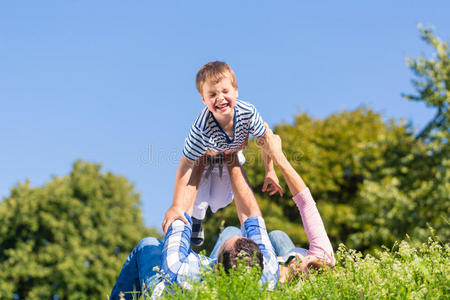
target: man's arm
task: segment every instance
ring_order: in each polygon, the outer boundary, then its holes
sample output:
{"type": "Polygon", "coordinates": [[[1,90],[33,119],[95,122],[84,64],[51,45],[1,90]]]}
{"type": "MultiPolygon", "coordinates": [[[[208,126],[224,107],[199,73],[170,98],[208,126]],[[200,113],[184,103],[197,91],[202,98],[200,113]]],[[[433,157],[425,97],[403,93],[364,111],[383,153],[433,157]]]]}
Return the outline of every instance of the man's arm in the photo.
{"type": "Polygon", "coordinates": [[[164,274],[168,275],[171,282],[176,282],[186,288],[190,280],[196,281],[200,279],[201,266],[207,266],[211,263],[211,259],[195,253],[190,247],[190,239],[192,231],[192,222],[190,216],[185,213],[185,217],[188,221],[188,225],[178,219],[174,221],[169,227],[164,240],[161,262],[161,268],[164,274]]]}
{"type": "Polygon", "coordinates": [[[244,236],[251,239],[258,244],[264,258],[264,263],[263,274],[261,278],[261,283],[268,283],[269,289],[273,289],[278,279],[279,273],[279,267],[273,247],[270,241],[264,221],[259,206],[251,188],[250,188],[248,180],[235,154],[230,155],[232,156],[225,156],[232,185],[237,212],[239,219],[241,223],[244,236]]]}
{"type": "Polygon", "coordinates": [[[235,202],[238,216],[241,224],[243,224],[248,218],[253,217],[262,216],[259,206],[255,197],[249,185],[248,180],[238,160],[237,156],[233,153],[234,154],[226,155],[225,157],[235,199],[235,202]]]}
{"type": "Polygon", "coordinates": [[[177,219],[180,219],[187,224],[189,224],[183,213],[187,211],[190,216],[192,213],[193,206],[196,196],[198,187],[204,167],[204,157],[200,158],[197,162],[191,161],[183,155],[182,156],[176,175],[175,182],[173,200],[173,204],[167,211],[162,225],[164,233],[166,233],[168,228],[173,221],[177,219]]]}

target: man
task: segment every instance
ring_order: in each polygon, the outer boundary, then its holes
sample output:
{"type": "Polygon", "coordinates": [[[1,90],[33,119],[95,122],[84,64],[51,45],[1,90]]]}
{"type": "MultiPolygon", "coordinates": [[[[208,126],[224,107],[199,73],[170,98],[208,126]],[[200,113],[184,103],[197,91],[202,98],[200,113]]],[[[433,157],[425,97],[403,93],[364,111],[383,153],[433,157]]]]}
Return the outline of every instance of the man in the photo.
{"type": "MultiPolygon", "coordinates": [[[[166,286],[166,283],[154,267],[160,267],[170,283],[177,283],[183,287],[189,288],[189,281],[200,279],[200,273],[203,268],[213,267],[217,262],[222,263],[226,271],[236,266],[239,258],[247,258],[248,265],[259,265],[262,269],[261,284],[267,283],[270,290],[274,287],[278,279],[279,273],[279,266],[271,243],[256,199],[247,181],[243,171],[236,156],[231,154],[227,159],[227,165],[234,193],[237,212],[241,225],[242,237],[234,236],[225,239],[223,234],[210,258],[193,252],[189,245],[192,232],[192,221],[189,215],[185,212],[183,216],[171,223],[165,235],[164,243],[154,238],[144,238],[130,254],[127,259],[116,283],[111,293],[110,299],[119,299],[119,293],[125,293],[125,299],[133,299],[133,289],[139,296],[143,287],[153,289],[153,295],[160,295],[166,286]],[[181,220],[186,219],[188,224],[181,220]]],[[[199,165],[195,172],[201,172],[203,168],[199,165]]],[[[188,199],[196,199],[191,192],[188,199]]],[[[185,211],[192,211],[192,206],[185,211]]],[[[191,186],[196,186],[194,181],[191,186]]]]}

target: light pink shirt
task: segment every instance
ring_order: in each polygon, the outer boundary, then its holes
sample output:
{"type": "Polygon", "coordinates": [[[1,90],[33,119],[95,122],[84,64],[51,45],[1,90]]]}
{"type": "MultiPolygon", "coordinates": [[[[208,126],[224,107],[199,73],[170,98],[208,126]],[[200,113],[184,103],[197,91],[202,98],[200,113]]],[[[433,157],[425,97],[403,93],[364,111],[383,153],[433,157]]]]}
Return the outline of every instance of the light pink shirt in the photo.
{"type": "MultiPolygon", "coordinates": [[[[330,265],[335,265],[336,262],[331,244],[326,232],[320,215],[317,209],[316,204],[308,187],[293,197],[293,199],[299,210],[306,234],[310,243],[310,248],[306,251],[306,255],[312,255],[320,259],[325,260],[330,265]]],[[[297,251],[300,253],[303,251],[297,251]]]]}

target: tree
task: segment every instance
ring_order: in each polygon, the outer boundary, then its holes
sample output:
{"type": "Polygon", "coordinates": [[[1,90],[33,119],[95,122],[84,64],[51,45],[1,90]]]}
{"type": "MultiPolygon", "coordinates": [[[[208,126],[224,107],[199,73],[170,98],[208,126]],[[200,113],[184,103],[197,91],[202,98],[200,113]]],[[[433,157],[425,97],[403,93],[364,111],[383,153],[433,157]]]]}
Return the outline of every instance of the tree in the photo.
{"type": "Polygon", "coordinates": [[[63,177],[54,177],[42,187],[30,188],[29,182],[13,187],[9,196],[0,203],[0,269],[0,299],[49,299],[57,295],[58,299],[102,299],[109,293],[128,254],[141,238],[157,233],[144,227],[141,212],[139,196],[125,177],[113,175],[111,172],[101,173],[99,164],[94,164],[77,160],[70,174],[63,177]]]}
{"type": "Polygon", "coordinates": [[[383,166],[387,170],[403,170],[401,174],[397,174],[386,172],[382,178],[369,178],[364,182],[364,186],[361,192],[361,208],[367,208],[371,213],[360,211],[359,218],[372,224],[367,230],[352,235],[350,239],[366,246],[380,244],[391,245],[395,240],[403,238],[407,232],[413,240],[422,241],[429,235],[429,227],[434,228],[436,234],[444,241],[449,241],[450,233],[448,216],[450,215],[450,154],[449,142],[450,136],[449,128],[450,76],[450,54],[448,46],[448,42],[444,42],[434,35],[432,31],[419,26],[422,39],[428,44],[434,48],[435,52],[430,59],[422,56],[417,59],[407,59],[407,63],[417,77],[412,82],[417,94],[403,96],[409,100],[424,102],[427,106],[436,108],[436,116],[415,136],[416,146],[412,148],[410,152],[403,155],[399,155],[396,163],[383,166]]]}

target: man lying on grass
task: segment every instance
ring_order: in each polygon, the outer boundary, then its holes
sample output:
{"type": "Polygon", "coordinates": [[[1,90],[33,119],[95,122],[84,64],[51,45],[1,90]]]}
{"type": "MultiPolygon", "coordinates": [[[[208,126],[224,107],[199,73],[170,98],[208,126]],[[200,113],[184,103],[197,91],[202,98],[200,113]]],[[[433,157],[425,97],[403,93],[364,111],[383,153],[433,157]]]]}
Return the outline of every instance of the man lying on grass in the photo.
{"type": "MultiPolygon", "coordinates": [[[[209,258],[195,253],[190,249],[190,239],[192,231],[192,222],[189,215],[193,206],[185,208],[187,213],[172,223],[166,233],[164,243],[154,238],[144,238],[131,253],[127,259],[111,294],[111,299],[119,299],[119,292],[125,292],[125,299],[132,299],[134,294],[126,292],[135,290],[139,296],[143,287],[153,289],[153,295],[161,295],[165,285],[154,267],[159,267],[167,276],[170,282],[176,283],[189,289],[189,281],[200,280],[200,273],[204,267],[211,267],[218,263],[222,264],[225,269],[233,268],[237,265],[238,259],[245,258],[248,264],[260,266],[262,270],[261,283],[267,283],[270,290],[274,287],[279,277],[281,283],[303,272],[307,271],[309,266],[321,267],[324,263],[334,265],[333,251],[314,201],[308,189],[302,179],[292,167],[282,152],[280,137],[273,134],[267,126],[268,132],[263,140],[259,140],[259,145],[269,154],[284,176],[294,200],[299,208],[302,219],[310,244],[310,250],[295,248],[292,242],[286,234],[280,231],[271,232],[269,238],[259,206],[242,169],[235,155],[226,155],[226,161],[232,184],[237,212],[242,227],[241,232],[234,227],[226,228],[219,238],[209,258]],[[281,275],[276,256],[282,257],[282,262],[287,265],[281,267],[281,275]],[[180,219],[187,218],[187,224],[180,219]]],[[[196,199],[193,195],[185,197],[196,199]]],[[[198,167],[198,172],[203,171],[198,167]]]]}

